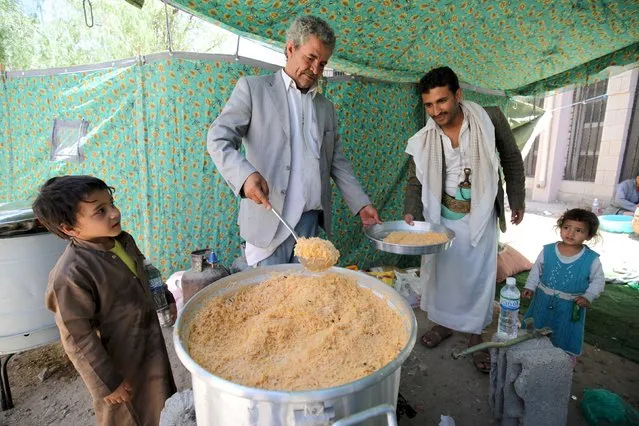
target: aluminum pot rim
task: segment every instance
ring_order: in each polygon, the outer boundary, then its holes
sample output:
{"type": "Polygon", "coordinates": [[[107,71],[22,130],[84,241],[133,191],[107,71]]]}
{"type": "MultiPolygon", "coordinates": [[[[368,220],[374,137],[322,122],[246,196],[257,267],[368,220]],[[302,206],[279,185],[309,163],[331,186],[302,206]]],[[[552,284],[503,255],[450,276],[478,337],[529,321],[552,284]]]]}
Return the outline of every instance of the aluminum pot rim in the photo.
{"type": "MultiPolygon", "coordinates": [[[[338,398],[353,394],[373,385],[395,373],[409,356],[416,342],[417,330],[417,322],[412,308],[401,295],[392,288],[373,277],[361,272],[338,267],[333,267],[328,271],[341,273],[358,279],[358,284],[362,281],[372,284],[364,287],[370,288],[379,298],[381,292],[391,298],[397,312],[401,315],[410,312],[409,319],[409,337],[404,347],[392,361],[373,373],[349,383],[329,388],[297,391],[282,391],[257,388],[243,385],[224,379],[209,372],[194,361],[190,356],[185,347],[180,336],[180,331],[183,326],[184,317],[183,313],[188,312],[188,308],[210,297],[208,293],[214,292],[215,288],[211,285],[202,290],[192,297],[183,308],[174,327],[173,334],[174,346],[179,359],[192,375],[203,381],[209,386],[240,397],[249,398],[256,401],[267,401],[277,403],[320,401],[338,398]]],[[[256,271],[267,273],[274,273],[294,270],[307,273],[300,264],[284,264],[252,269],[230,275],[213,283],[219,285],[235,282],[242,279],[243,275],[248,277],[254,275],[256,271]]],[[[392,301],[386,296],[387,303],[392,301]]]]}

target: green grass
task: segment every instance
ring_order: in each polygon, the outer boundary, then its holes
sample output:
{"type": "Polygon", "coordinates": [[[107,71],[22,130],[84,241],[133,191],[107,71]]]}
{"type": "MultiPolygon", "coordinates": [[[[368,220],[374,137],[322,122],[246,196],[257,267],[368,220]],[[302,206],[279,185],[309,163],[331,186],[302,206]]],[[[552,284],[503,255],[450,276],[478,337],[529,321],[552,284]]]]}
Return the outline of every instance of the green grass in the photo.
{"type": "MultiPolygon", "coordinates": [[[[606,284],[604,292],[592,304],[587,314],[585,334],[584,338],[586,342],[605,351],[617,354],[635,362],[639,362],[639,290],[620,284],[606,284]]],[[[523,272],[515,276],[518,288],[523,289],[529,272],[523,272]]],[[[522,298],[520,312],[525,313],[530,301],[522,298]]],[[[501,282],[497,286],[496,298],[498,299],[500,290],[505,283],[501,282]]]]}

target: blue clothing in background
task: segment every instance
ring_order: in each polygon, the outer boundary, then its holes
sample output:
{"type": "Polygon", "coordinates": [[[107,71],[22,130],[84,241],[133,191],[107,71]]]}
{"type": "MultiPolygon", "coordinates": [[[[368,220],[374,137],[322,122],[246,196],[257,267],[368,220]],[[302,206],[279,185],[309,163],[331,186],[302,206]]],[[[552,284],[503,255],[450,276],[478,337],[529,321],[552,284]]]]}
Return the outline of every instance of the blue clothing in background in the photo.
{"type": "Polygon", "coordinates": [[[544,246],[543,252],[544,262],[540,285],[536,289],[532,302],[523,319],[534,318],[535,328],[551,327],[552,331],[551,340],[554,345],[573,355],[580,355],[582,351],[586,311],[583,307],[579,309],[579,318],[575,322],[571,319],[574,300],[577,296],[583,296],[589,286],[591,266],[593,262],[600,255],[584,245],[584,251],[578,259],[569,263],[563,263],[557,254],[556,242],[544,246]],[[569,297],[573,300],[565,300],[569,297]]]}
{"type": "Polygon", "coordinates": [[[612,203],[613,206],[632,212],[634,212],[639,202],[639,191],[637,188],[636,179],[633,178],[620,182],[617,187],[614,201],[612,203]]]}

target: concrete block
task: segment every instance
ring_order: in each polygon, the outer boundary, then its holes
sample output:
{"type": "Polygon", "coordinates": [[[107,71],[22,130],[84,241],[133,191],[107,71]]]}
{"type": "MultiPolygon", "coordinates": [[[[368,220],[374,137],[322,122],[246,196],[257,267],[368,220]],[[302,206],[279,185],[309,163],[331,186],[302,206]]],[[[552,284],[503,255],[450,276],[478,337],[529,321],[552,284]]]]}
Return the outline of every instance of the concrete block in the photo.
{"type": "Polygon", "coordinates": [[[583,194],[589,191],[590,182],[571,181],[567,180],[563,180],[560,184],[560,191],[569,194],[583,194]]]}
{"type": "Polygon", "coordinates": [[[516,394],[522,399],[525,410],[522,425],[527,426],[545,425],[550,426],[561,426],[566,424],[572,379],[572,367],[569,356],[560,348],[553,348],[525,353],[513,354],[512,358],[507,356],[508,363],[521,363],[521,372],[513,384],[516,394]]]}
{"type": "Polygon", "coordinates": [[[622,148],[624,145],[622,141],[620,140],[612,140],[610,141],[602,142],[602,146],[605,143],[607,146],[607,151],[608,155],[613,156],[618,158],[618,157],[623,155],[622,148]]]}
{"type": "Polygon", "coordinates": [[[560,191],[557,195],[557,200],[562,202],[566,204],[576,205],[580,205],[585,202],[585,196],[582,194],[576,194],[568,192],[564,192],[560,191]]]}
{"type": "MultiPolygon", "coordinates": [[[[607,184],[596,184],[592,187],[592,191],[590,194],[590,202],[592,202],[592,198],[596,197],[600,199],[600,201],[605,198],[610,196],[612,190],[613,192],[616,184],[611,182],[607,184]]],[[[616,176],[616,172],[604,172],[605,174],[609,173],[616,176]]],[[[604,175],[604,179],[608,179],[608,175],[604,175]]],[[[614,182],[614,178],[613,181],[614,182]]]]}
{"type": "Polygon", "coordinates": [[[596,188],[600,191],[597,193],[602,194],[610,195],[612,190],[613,194],[617,183],[618,169],[610,171],[606,171],[603,173],[603,177],[601,185],[603,185],[603,188],[596,188]]]}
{"type": "Polygon", "coordinates": [[[517,363],[510,362],[507,353],[506,362],[507,366],[503,389],[503,417],[508,418],[523,418],[524,414],[524,401],[518,396],[514,387],[514,383],[522,371],[522,365],[517,363]]]}
{"type": "Polygon", "coordinates": [[[617,94],[613,94],[608,97],[606,109],[606,113],[609,113],[611,111],[615,111],[630,108],[632,105],[632,97],[629,92],[624,92],[617,94]]]}
{"type": "Polygon", "coordinates": [[[506,376],[504,386],[504,417],[516,417],[523,418],[525,413],[524,406],[524,401],[517,393],[514,384],[517,379],[522,373],[523,366],[521,360],[524,354],[532,354],[535,356],[539,353],[549,350],[553,347],[549,339],[544,338],[542,339],[536,339],[524,342],[510,348],[506,352],[506,376]]]}
{"type": "Polygon", "coordinates": [[[617,171],[619,162],[619,157],[617,156],[603,155],[600,153],[597,164],[597,172],[604,171],[617,171]]]}
{"type": "Polygon", "coordinates": [[[610,149],[609,151],[610,141],[602,140],[601,139],[598,154],[600,157],[610,155],[610,149]]]}
{"type": "Polygon", "coordinates": [[[622,125],[612,125],[608,126],[604,126],[603,129],[601,139],[603,141],[608,141],[623,140],[625,135],[626,128],[622,125]]]}
{"type": "Polygon", "coordinates": [[[630,74],[628,73],[624,73],[618,76],[617,87],[618,92],[629,92],[631,88],[630,86],[631,82],[630,74]]]}
{"type": "Polygon", "coordinates": [[[619,125],[623,126],[627,128],[629,122],[632,115],[632,108],[626,109],[621,109],[611,113],[611,117],[609,123],[607,120],[603,125],[619,125]]]}
{"type": "Polygon", "coordinates": [[[620,90],[620,79],[616,76],[612,77],[608,80],[607,89],[606,93],[611,94],[616,94],[621,91],[620,90]]]}
{"type": "Polygon", "coordinates": [[[502,421],[502,425],[516,424],[520,421],[523,426],[553,425],[565,425],[572,379],[572,367],[569,357],[563,350],[554,347],[547,337],[524,342],[508,348],[491,350],[491,365],[489,401],[493,417],[502,421]]]}
{"type": "Polygon", "coordinates": [[[489,380],[490,385],[489,394],[489,404],[494,418],[498,419],[502,418],[503,408],[503,390],[506,372],[506,350],[491,349],[491,368],[489,380]]]}
{"type": "MultiPolygon", "coordinates": [[[[513,407],[518,405],[516,401],[512,401],[517,396],[513,395],[512,387],[512,383],[516,378],[518,373],[508,370],[509,365],[506,358],[508,352],[512,352],[537,350],[547,348],[553,346],[548,339],[537,339],[526,341],[514,346],[508,348],[491,350],[491,365],[490,380],[489,403],[495,418],[501,418],[505,415],[504,411],[505,399],[507,399],[511,407],[508,412],[514,413],[516,418],[522,414],[520,411],[513,411],[513,407]]],[[[494,342],[498,340],[495,334],[492,339],[494,342]]],[[[523,412],[523,406],[521,408],[523,412]]]]}

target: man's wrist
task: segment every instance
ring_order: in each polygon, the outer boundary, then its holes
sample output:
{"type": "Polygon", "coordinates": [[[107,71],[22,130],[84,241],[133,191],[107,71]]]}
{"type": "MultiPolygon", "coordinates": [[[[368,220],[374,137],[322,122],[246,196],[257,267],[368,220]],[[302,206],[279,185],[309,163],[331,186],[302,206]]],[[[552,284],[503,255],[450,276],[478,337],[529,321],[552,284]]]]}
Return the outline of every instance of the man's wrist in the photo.
{"type": "Polygon", "coordinates": [[[358,212],[358,213],[356,214],[361,215],[364,210],[369,206],[373,204],[367,204],[363,206],[362,206],[358,212]]]}

